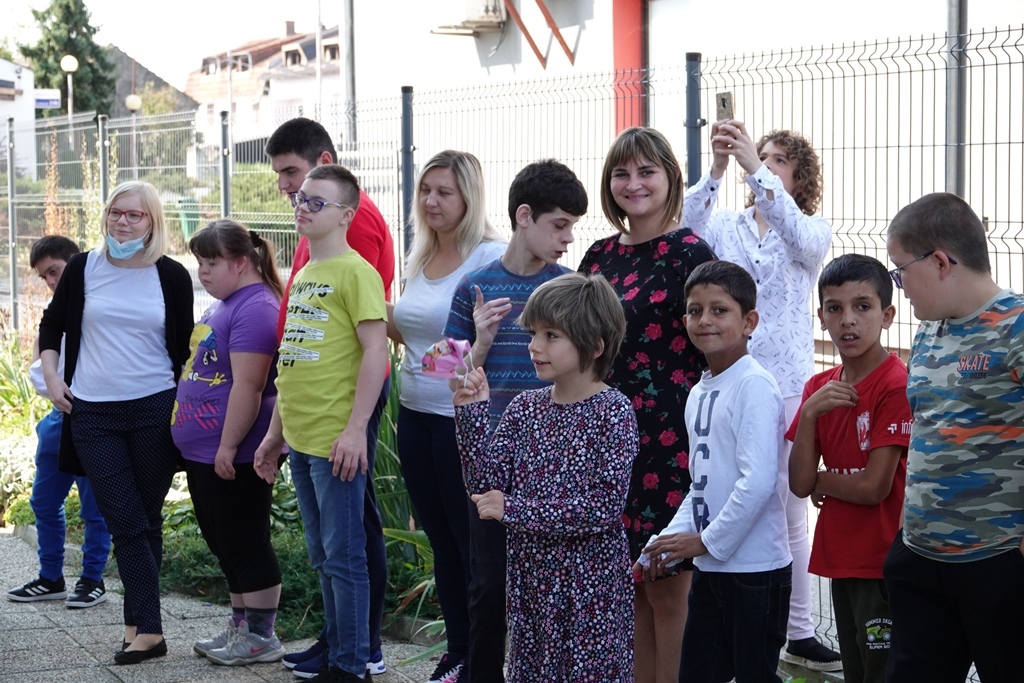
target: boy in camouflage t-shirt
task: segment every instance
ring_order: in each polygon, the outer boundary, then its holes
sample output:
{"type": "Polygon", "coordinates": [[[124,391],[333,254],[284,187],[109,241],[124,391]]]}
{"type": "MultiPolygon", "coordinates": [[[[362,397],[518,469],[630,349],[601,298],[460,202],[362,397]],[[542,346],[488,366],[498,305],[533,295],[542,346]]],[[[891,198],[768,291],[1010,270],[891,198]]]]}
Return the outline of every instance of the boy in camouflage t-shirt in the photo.
{"type": "Polygon", "coordinates": [[[968,204],[954,194],[929,194],[899,211],[888,229],[887,251],[896,268],[889,272],[897,286],[903,289],[921,323],[910,354],[908,394],[914,418],[908,457],[904,530],[891,547],[884,569],[893,621],[890,682],[917,681],[963,683],[973,661],[982,681],[1021,681],[1024,674],[1017,649],[1024,640],[1024,441],[1024,351],[1021,334],[1024,329],[1024,297],[993,282],[984,228],[968,204]]]}

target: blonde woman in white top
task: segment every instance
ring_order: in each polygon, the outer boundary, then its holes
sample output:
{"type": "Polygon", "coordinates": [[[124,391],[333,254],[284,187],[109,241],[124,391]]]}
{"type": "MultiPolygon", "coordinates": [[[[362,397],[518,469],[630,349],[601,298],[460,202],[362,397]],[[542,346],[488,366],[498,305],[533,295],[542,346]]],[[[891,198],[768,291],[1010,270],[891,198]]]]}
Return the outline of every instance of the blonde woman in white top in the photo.
{"type": "Polygon", "coordinates": [[[452,394],[445,379],[426,376],[420,372],[421,360],[430,345],[441,340],[456,285],[464,275],[502,256],[506,245],[486,217],[482,169],[475,155],[449,150],[432,156],[420,173],[415,196],[414,239],[407,262],[404,286],[400,299],[389,312],[389,337],[407,346],[401,368],[401,390],[398,429],[398,448],[406,485],[418,519],[430,541],[435,560],[435,585],[447,629],[448,648],[430,681],[456,680],[464,665],[469,643],[468,589],[470,578],[469,549],[469,500],[464,484],[456,440],[452,394]]]}

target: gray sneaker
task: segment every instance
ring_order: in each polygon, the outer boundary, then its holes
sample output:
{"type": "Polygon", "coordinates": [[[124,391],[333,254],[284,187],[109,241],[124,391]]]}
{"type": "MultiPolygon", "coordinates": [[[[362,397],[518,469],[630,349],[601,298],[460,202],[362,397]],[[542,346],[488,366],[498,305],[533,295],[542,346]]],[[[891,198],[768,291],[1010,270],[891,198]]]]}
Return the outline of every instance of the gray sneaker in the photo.
{"type": "Polygon", "coordinates": [[[238,630],[234,623],[233,619],[229,617],[227,628],[211,638],[194,642],[194,653],[206,658],[211,650],[222,648],[228,645],[231,641],[233,636],[238,630]]]}
{"type": "Polygon", "coordinates": [[[207,653],[207,657],[210,661],[220,665],[233,666],[243,665],[260,662],[275,662],[281,660],[286,654],[283,646],[275,634],[265,637],[249,632],[248,624],[244,620],[224,647],[211,650],[207,653]]]}

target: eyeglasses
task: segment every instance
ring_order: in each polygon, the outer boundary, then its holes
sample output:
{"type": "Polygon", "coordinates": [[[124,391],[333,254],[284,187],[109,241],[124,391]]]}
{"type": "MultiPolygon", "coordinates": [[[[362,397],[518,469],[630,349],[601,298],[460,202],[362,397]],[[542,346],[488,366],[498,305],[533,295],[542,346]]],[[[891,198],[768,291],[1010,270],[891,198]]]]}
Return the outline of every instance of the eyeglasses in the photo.
{"type": "Polygon", "coordinates": [[[132,210],[128,211],[122,211],[118,209],[110,209],[107,214],[107,221],[117,223],[123,215],[129,224],[138,224],[144,216],[149,215],[145,212],[132,210]]]}
{"type": "MultiPolygon", "coordinates": [[[[889,271],[888,272],[894,283],[897,288],[902,289],[903,287],[902,276],[902,271],[912,264],[925,259],[933,255],[937,250],[932,250],[919,257],[903,265],[889,271]]],[[[951,264],[956,265],[957,261],[953,258],[947,255],[947,259],[951,264]]]]}
{"type": "Polygon", "coordinates": [[[289,195],[293,207],[298,208],[305,204],[310,212],[314,213],[318,213],[326,206],[330,206],[340,208],[352,208],[347,205],[334,203],[312,198],[308,198],[297,192],[289,195]]]}

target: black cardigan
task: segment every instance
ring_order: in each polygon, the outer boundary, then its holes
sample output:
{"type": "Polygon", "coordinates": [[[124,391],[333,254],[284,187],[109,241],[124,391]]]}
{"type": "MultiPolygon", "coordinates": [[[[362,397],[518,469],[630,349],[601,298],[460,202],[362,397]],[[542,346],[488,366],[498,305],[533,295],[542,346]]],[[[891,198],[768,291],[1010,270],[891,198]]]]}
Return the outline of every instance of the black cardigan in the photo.
{"type": "MultiPolygon", "coordinates": [[[[61,338],[65,338],[64,381],[70,387],[77,363],[81,341],[81,329],[85,298],[85,267],[89,256],[88,252],[74,255],[68,262],[60,279],[53,297],[43,314],[39,329],[39,349],[61,352],[61,338]]],[[[166,349],[175,381],[179,378],[182,368],[188,359],[190,339],[194,324],[192,279],[185,267],[164,255],[155,263],[164,300],[166,349]]],[[[71,440],[70,420],[64,419],[58,465],[60,471],[77,475],[85,475],[71,440]]]]}

